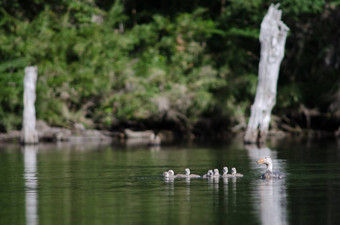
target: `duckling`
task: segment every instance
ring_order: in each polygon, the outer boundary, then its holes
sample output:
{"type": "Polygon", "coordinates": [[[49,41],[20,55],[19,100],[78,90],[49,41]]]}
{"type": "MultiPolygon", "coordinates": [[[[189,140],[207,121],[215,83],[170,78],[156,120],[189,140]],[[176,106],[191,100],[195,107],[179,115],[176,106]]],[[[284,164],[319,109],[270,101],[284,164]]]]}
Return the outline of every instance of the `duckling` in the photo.
{"type": "Polygon", "coordinates": [[[170,177],[176,178],[175,177],[175,175],[173,170],[168,170],[169,176],[170,177]]]}
{"type": "Polygon", "coordinates": [[[185,171],[186,176],[192,178],[199,178],[202,176],[195,174],[190,174],[190,169],[188,168],[186,168],[185,171]]]}
{"type": "Polygon", "coordinates": [[[227,167],[223,167],[223,173],[222,177],[225,178],[233,177],[233,175],[232,174],[228,174],[228,168],[227,167]]]}
{"type": "Polygon", "coordinates": [[[169,172],[163,172],[163,177],[165,178],[169,178],[169,172]]]}
{"type": "MultiPolygon", "coordinates": [[[[174,178],[187,178],[186,174],[175,174],[173,173],[174,174],[174,178]]],[[[172,172],[173,172],[172,170],[171,174],[172,172]]]]}
{"type": "MultiPolygon", "coordinates": [[[[173,170],[168,170],[167,173],[169,174],[169,178],[183,178],[188,177],[184,174],[176,174],[176,176],[173,170]]],[[[164,171],[163,175],[165,173],[164,171]]]]}
{"type": "Polygon", "coordinates": [[[213,176],[213,171],[212,170],[208,170],[207,174],[203,175],[203,178],[209,178],[213,176]]]}
{"type": "Polygon", "coordinates": [[[235,177],[243,177],[243,174],[237,173],[236,168],[233,167],[232,170],[232,176],[235,177]]]}
{"type": "Polygon", "coordinates": [[[215,168],[214,171],[213,177],[218,177],[218,178],[222,175],[219,174],[219,170],[215,168]]]}

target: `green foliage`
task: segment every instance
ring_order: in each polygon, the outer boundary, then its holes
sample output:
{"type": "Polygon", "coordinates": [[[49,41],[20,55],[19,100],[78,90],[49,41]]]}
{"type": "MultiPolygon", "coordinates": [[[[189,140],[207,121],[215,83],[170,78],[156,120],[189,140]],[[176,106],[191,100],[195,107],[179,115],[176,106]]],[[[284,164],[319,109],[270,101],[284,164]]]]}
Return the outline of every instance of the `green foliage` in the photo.
{"type": "Polygon", "coordinates": [[[0,129],[7,130],[11,130],[17,128],[21,122],[21,120],[15,114],[22,109],[23,84],[23,78],[22,74],[20,70],[23,70],[25,65],[27,64],[27,61],[24,57],[15,59],[3,62],[0,65],[0,85],[1,89],[0,100],[0,118],[2,118],[0,125],[0,129]]]}
{"type": "MultiPolygon", "coordinates": [[[[22,99],[24,68],[29,65],[38,65],[39,71],[37,90],[37,117],[53,125],[68,126],[75,122],[83,122],[87,127],[112,128],[121,122],[150,120],[160,122],[167,120],[183,123],[185,127],[189,128],[203,117],[217,116],[236,123],[248,113],[255,95],[260,46],[258,39],[260,24],[270,2],[259,0],[254,1],[240,0],[227,1],[225,6],[221,9],[221,1],[198,1],[194,4],[176,1],[164,8],[152,1],[147,3],[134,5],[124,1],[71,1],[61,0],[57,1],[35,0],[28,6],[22,1],[0,1],[0,132],[20,128],[22,111],[22,99]]],[[[331,23],[339,18],[338,1],[332,1],[326,4],[323,0],[306,1],[288,0],[282,2],[283,18],[291,29],[287,45],[286,57],[281,70],[276,113],[297,109],[301,102],[310,107],[321,104],[326,111],[329,104],[328,97],[320,97],[322,92],[332,91],[331,95],[338,90],[338,75],[335,71],[339,54],[336,36],[336,26],[331,23]],[[316,79],[319,87],[311,87],[316,79]],[[322,27],[327,27],[328,31],[320,31],[322,27]],[[319,74],[325,74],[326,78],[320,78],[319,74]]]]}
{"type": "Polygon", "coordinates": [[[324,9],[325,1],[323,0],[287,0],[282,2],[282,6],[284,9],[288,9],[285,12],[291,16],[299,17],[302,14],[316,14],[320,13],[324,9]]]}

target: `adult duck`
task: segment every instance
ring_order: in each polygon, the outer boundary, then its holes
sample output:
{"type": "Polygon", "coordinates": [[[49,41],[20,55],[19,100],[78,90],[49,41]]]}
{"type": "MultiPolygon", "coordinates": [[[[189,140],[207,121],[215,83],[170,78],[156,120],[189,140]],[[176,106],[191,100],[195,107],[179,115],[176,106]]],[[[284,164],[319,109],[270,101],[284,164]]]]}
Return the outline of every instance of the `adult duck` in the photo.
{"type": "Polygon", "coordinates": [[[278,178],[280,179],[285,177],[285,174],[282,172],[273,172],[273,166],[272,159],[268,156],[266,156],[257,161],[257,164],[265,164],[267,168],[266,172],[260,177],[263,179],[278,178]]]}

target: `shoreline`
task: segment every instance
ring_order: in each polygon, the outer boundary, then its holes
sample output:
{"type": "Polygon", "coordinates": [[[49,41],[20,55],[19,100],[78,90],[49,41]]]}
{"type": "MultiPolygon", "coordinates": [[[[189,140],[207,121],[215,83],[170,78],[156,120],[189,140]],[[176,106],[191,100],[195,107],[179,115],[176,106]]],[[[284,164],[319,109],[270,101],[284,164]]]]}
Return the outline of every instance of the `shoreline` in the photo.
{"type": "MultiPolygon", "coordinates": [[[[153,130],[134,131],[127,129],[123,131],[113,131],[90,129],[80,128],[82,129],[70,129],[55,127],[45,127],[45,129],[37,129],[39,139],[39,143],[56,143],[60,142],[79,143],[98,141],[101,142],[110,142],[117,143],[132,142],[148,144],[148,141],[151,134],[155,134],[153,130]]],[[[163,143],[171,143],[177,140],[209,141],[220,141],[229,140],[236,137],[242,138],[244,134],[244,131],[232,132],[224,132],[215,136],[204,136],[191,133],[184,135],[178,135],[175,131],[167,130],[157,131],[163,143]]],[[[290,132],[279,130],[270,130],[268,134],[267,140],[274,139],[283,139],[287,138],[292,139],[311,139],[316,140],[333,139],[335,140],[340,139],[339,132],[335,132],[318,130],[304,130],[297,132],[290,132]]],[[[5,133],[0,133],[0,143],[16,143],[20,144],[20,139],[21,131],[16,130],[5,133]]]]}

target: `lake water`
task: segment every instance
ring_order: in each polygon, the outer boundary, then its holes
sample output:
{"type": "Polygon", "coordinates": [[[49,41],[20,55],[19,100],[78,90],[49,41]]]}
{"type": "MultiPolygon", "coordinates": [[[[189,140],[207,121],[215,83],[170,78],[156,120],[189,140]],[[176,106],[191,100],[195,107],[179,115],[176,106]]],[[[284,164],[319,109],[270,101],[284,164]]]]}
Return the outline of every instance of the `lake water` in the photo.
{"type": "Polygon", "coordinates": [[[22,148],[17,145],[0,145],[0,224],[58,225],[63,224],[143,224],[148,225],[171,224],[266,224],[270,225],[291,224],[339,224],[340,218],[340,145],[335,142],[305,143],[282,141],[270,143],[267,148],[258,149],[244,146],[241,141],[235,140],[229,143],[217,144],[182,144],[152,148],[141,145],[116,146],[87,143],[80,145],[44,145],[22,148]],[[165,180],[161,177],[162,172],[171,169],[178,173],[184,173],[184,169],[189,167],[191,172],[202,175],[209,169],[218,168],[222,170],[223,166],[236,167],[239,172],[244,174],[244,178],[236,178],[212,180],[204,179],[188,179],[165,180]],[[274,170],[279,170],[287,174],[286,180],[260,180],[260,174],[265,171],[264,165],[257,165],[255,161],[266,155],[270,155],[274,162],[274,170]]]}

